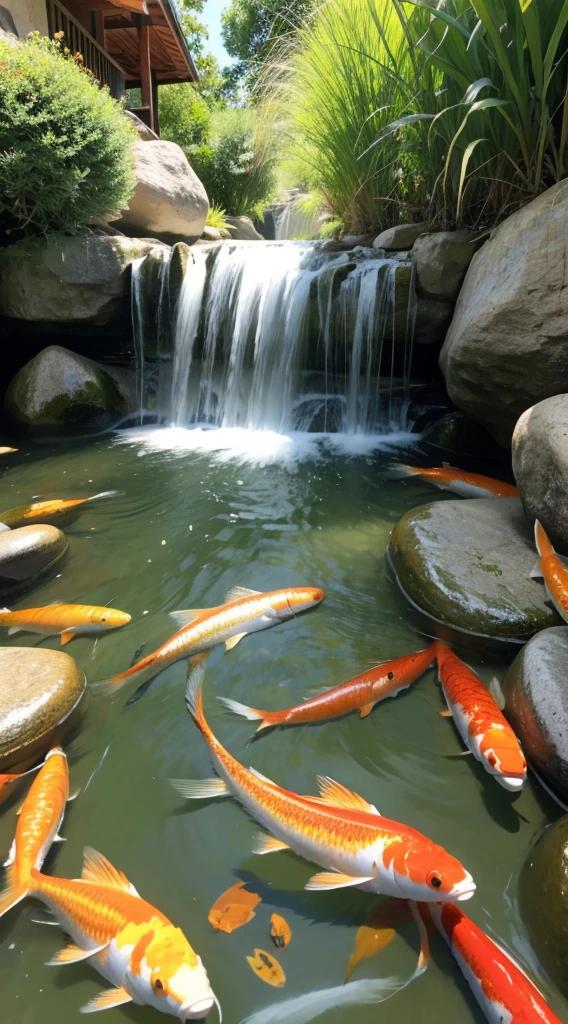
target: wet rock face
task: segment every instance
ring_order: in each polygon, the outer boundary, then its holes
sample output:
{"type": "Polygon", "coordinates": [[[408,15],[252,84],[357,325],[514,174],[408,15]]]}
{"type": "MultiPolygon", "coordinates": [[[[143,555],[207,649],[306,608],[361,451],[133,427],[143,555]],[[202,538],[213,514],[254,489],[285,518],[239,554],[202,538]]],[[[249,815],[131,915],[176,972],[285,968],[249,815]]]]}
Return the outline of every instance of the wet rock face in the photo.
{"type": "Polygon", "coordinates": [[[36,648],[0,647],[0,769],[46,750],[54,735],[54,730],[65,722],[68,727],[77,712],[86,686],[84,674],[80,672],[73,658],[62,652],[36,648]]]}
{"type": "Polygon", "coordinates": [[[388,549],[388,558],[401,589],[414,606],[434,619],[454,629],[475,635],[505,640],[528,638],[539,630],[559,623],[558,615],[545,601],[544,586],[528,577],[535,563],[535,550],[531,532],[526,523],[519,499],[475,499],[433,502],[405,513],[394,529],[388,549]]]}
{"type": "Polygon", "coordinates": [[[568,955],[568,816],[564,816],[545,831],[528,855],[520,880],[520,909],[523,920],[528,929],[532,944],[542,964],[562,993],[568,997],[568,975],[566,968],[568,955]]]}
{"type": "Polygon", "coordinates": [[[560,626],[539,632],[518,654],[506,675],[503,685],[506,701],[505,712],[517,735],[530,762],[544,779],[564,800],[568,800],[568,626],[560,626]]]}
{"type": "Polygon", "coordinates": [[[555,546],[561,553],[568,553],[568,504],[566,500],[568,473],[568,394],[560,394],[541,402],[524,412],[518,421],[513,436],[513,467],[527,519],[531,526],[538,518],[555,546]]]}
{"type": "Polygon", "coordinates": [[[54,526],[37,524],[0,532],[0,585],[24,581],[47,569],[57,561],[67,550],[68,544],[64,534],[54,526]]]}
{"type": "Polygon", "coordinates": [[[454,302],[458,295],[467,270],[476,252],[483,243],[484,238],[475,233],[466,231],[450,231],[419,235],[412,248],[412,256],[416,269],[418,295],[432,299],[454,302]]]}

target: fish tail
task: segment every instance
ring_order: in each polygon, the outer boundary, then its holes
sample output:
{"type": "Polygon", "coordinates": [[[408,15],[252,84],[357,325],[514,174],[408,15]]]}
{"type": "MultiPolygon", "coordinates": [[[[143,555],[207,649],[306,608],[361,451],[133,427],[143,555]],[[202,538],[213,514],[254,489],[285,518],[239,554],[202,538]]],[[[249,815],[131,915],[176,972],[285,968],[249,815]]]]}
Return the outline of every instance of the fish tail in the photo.
{"type": "Polygon", "coordinates": [[[411,477],[416,475],[418,471],[416,468],[403,464],[392,464],[387,471],[385,475],[387,479],[402,479],[411,477]]]}
{"type": "Polygon", "coordinates": [[[218,699],[227,709],[235,714],[252,721],[260,720],[261,723],[256,730],[259,731],[273,724],[270,720],[271,716],[270,713],[250,707],[228,698],[218,697],[218,699]]]}
{"type": "Polygon", "coordinates": [[[6,886],[0,894],[0,917],[24,899],[30,892],[32,888],[31,872],[29,878],[20,876],[17,863],[6,868],[5,874],[6,886]]]}
{"type": "Polygon", "coordinates": [[[210,734],[210,730],[203,711],[202,687],[205,671],[205,665],[209,652],[202,654],[198,654],[190,658],[188,664],[188,671],[185,698],[187,707],[196,724],[201,731],[206,736],[210,734]]]}
{"type": "Polygon", "coordinates": [[[151,679],[159,670],[159,665],[155,656],[151,654],[122,673],[116,675],[99,681],[92,685],[98,689],[109,692],[113,692],[121,687],[130,680],[136,680],[139,686],[151,679]]]}
{"type": "Polygon", "coordinates": [[[121,493],[117,490],[109,490],[100,492],[84,500],[87,502],[91,502],[100,499],[117,496],[121,493]]]}
{"type": "Polygon", "coordinates": [[[535,522],[535,543],[538,553],[541,558],[544,558],[554,554],[554,549],[544,529],[538,519],[535,522]]]}

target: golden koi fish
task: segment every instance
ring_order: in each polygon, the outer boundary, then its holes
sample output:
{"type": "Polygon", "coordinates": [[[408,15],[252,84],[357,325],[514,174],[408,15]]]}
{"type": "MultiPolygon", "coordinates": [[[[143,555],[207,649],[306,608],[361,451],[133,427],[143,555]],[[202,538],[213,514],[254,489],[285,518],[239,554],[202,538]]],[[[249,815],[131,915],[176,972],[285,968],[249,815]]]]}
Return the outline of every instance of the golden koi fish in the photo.
{"type": "Polygon", "coordinates": [[[473,879],[457,859],[414,829],[381,816],[377,809],[360,796],[328,778],[319,777],[320,797],[302,796],[282,788],[252,769],[247,769],[228,753],[214,735],[204,716],[201,690],[204,666],[198,661],[190,669],[186,698],[189,711],[208,744],[214,766],[220,777],[208,780],[171,780],[174,786],[185,798],[196,799],[234,795],[251,815],[272,834],[260,836],[255,852],[261,855],[290,848],[299,855],[328,869],[312,877],[305,888],[313,890],[327,890],[353,886],[370,892],[409,898],[410,892],[422,893],[422,901],[450,901],[470,898],[475,890],[473,879]]]}
{"type": "Polygon", "coordinates": [[[108,497],[114,496],[119,492],[112,490],[101,492],[88,498],[74,499],[55,499],[40,501],[10,509],[0,513],[0,522],[10,528],[22,525],[28,525],[39,522],[43,524],[48,524],[58,520],[74,512],[87,503],[108,497]]]}
{"type": "Polygon", "coordinates": [[[16,448],[5,446],[0,446],[0,455],[5,455],[11,453],[17,452],[19,450],[16,448]]]}
{"type": "Polygon", "coordinates": [[[389,472],[389,476],[399,478],[417,477],[444,490],[450,491],[467,498],[519,497],[519,489],[515,486],[487,476],[454,468],[445,464],[442,468],[422,468],[403,465],[394,465],[389,472]]]}
{"type": "Polygon", "coordinates": [[[59,634],[62,646],[80,634],[97,635],[111,629],[122,627],[131,621],[131,615],[122,611],[107,607],[53,603],[46,606],[11,611],[7,608],[0,609],[0,626],[9,626],[9,636],[21,630],[48,635],[59,634]]]}
{"type": "Polygon", "coordinates": [[[539,556],[538,569],[534,569],[530,576],[543,578],[547,595],[550,600],[564,621],[568,622],[568,570],[563,562],[556,553],[544,529],[537,519],[535,525],[535,542],[539,556]]]}
{"type": "Polygon", "coordinates": [[[8,888],[0,899],[0,914],[23,899],[27,893],[26,882],[32,869],[40,870],[53,842],[57,840],[69,797],[69,779],[67,759],[61,747],[54,747],[49,751],[43,764],[27,795],[19,815],[15,836],[8,859],[4,865],[8,870],[8,888]],[[4,899],[8,900],[8,905],[2,908],[1,903],[4,899]]]}

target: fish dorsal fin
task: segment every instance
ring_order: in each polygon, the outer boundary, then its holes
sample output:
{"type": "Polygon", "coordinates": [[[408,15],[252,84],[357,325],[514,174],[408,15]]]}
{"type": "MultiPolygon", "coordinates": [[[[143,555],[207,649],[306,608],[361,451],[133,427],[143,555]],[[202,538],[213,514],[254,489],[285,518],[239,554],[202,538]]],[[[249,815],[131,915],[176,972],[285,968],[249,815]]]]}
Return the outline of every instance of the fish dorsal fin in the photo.
{"type": "Polygon", "coordinates": [[[249,771],[258,778],[258,779],[271,785],[274,785],[273,781],[265,776],[257,770],[249,766],[249,771]]]}
{"type": "Polygon", "coordinates": [[[229,590],[225,597],[225,603],[230,603],[238,600],[242,600],[251,597],[257,597],[263,592],[238,586],[235,586],[229,590]]]}
{"type": "Polygon", "coordinates": [[[87,845],[84,850],[84,862],[81,879],[83,881],[123,890],[133,895],[139,895],[135,889],[123,873],[114,867],[103,855],[87,845]]]}
{"type": "Polygon", "coordinates": [[[494,700],[501,711],[504,710],[506,702],[504,694],[499,680],[495,677],[493,677],[489,684],[489,691],[494,700]]]}
{"type": "Polygon", "coordinates": [[[187,609],[185,610],[178,610],[169,613],[169,616],[176,624],[180,629],[192,622],[203,614],[203,609],[187,609]]]}
{"type": "Polygon", "coordinates": [[[380,812],[371,804],[358,794],[350,790],[328,777],[318,776],[317,780],[320,793],[320,797],[323,802],[333,806],[362,811],[380,816],[380,812]]]}

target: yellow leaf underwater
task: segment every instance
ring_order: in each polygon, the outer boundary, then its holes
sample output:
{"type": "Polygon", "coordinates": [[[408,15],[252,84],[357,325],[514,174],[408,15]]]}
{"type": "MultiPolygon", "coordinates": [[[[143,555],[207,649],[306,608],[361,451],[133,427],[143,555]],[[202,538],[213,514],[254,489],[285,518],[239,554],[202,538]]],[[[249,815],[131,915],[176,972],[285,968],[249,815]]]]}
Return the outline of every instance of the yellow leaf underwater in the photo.
{"type": "Polygon", "coordinates": [[[389,945],[392,941],[396,933],[396,927],[408,922],[413,918],[406,900],[390,898],[383,901],[371,910],[365,922],[357,931],[354,950],[349,959],[345,977],[345,983],[349,980],[355,967],[361,960],[371,957],[389,945]]]}
{"type": "Polygon", "coordinates": [[[270,921],[270,936],[276,947],[282,949],[286,948],[291,941],[292,933],[291,929],[286,920],[278,914],[272,914],[270,921]]]}
{"type": "Polygon", "coordinates": [[[228,934],[249,922],[255,916],[254,909],[261,901],[261,897],[244,889],[245,882],[239,882],[221,895],[214,904],[209,912],[208,919],[213,927],[228,934]]]}
{"type": "Polygon", "coordinates": [[[286,979],[284,971],[275,959],[271,955],[260,949],[255,949],[254,953],[254,957],[247,956],[247,961],[256,975],[268,984],[277,987],[282,987],[285,983],[286,979]]]}

